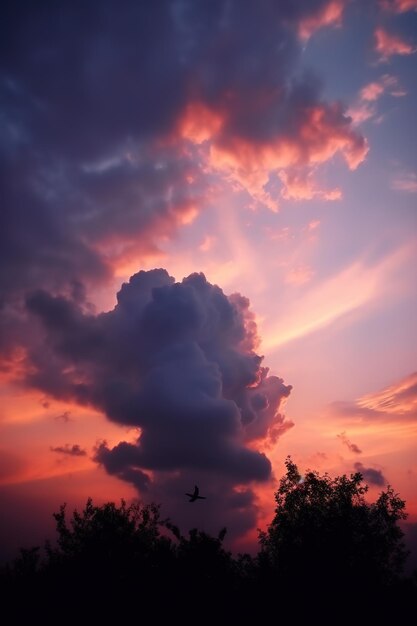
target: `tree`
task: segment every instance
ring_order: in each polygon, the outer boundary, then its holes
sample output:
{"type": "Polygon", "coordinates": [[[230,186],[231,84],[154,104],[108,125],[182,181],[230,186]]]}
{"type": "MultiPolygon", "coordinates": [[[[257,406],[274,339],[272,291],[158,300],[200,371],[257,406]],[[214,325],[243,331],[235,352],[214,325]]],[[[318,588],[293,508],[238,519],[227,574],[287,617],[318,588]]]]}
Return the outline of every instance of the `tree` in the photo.
{"type": "Polygon", "coordinates": [[[363,476],[358,472],[349,476],[343,475],[335,478],[309,470],[303,477],[290,457],[286,459],[287,472],[280,482],[275,498],[277,504],[274,517],[266,532],[260,532],[261,551],[258,559],[262,569],[274,572],[275,577],[285,589],[297,589],[317,594],[319,587],[335,593],[359,588],[369,593],[376,589],[380,590],[395,583],[402,572],[407,553],[403,541],[403,533],[398,522],[405,518],[405,502],[389,487],[381,493],[375,503],[369,503],[365,499],[368,487],[363,484],[363,476]]]}

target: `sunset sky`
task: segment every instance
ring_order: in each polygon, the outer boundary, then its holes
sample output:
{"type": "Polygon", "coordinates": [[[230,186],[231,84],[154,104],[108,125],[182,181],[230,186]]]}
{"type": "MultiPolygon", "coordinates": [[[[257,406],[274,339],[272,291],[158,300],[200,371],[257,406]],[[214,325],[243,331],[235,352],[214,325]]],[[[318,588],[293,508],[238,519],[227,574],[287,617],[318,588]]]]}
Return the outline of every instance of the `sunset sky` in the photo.
{"type": "Polygon", "coordinates": [[[390,483],[407,502],[409,528],[417,537],[417,151],[417,0],[164,0],[104,2],[8,2],[1,21],[0,87],[2,196],[0,214],[0,521],[1,559],[10,558],[20,545],[42,541],[53,529],[51,513],[66,501],[71,510],[91,496],[98,502],[137,498],[155,502],[185,531],[194,525],[211,532],[228,525],[230,546],[248,550],[272,516],[274,492],[288,454],[304,469],[364,475],[371,499],[390,483]],[[208,498],[191,506],[183,495],[197,483],[208,498]]]}

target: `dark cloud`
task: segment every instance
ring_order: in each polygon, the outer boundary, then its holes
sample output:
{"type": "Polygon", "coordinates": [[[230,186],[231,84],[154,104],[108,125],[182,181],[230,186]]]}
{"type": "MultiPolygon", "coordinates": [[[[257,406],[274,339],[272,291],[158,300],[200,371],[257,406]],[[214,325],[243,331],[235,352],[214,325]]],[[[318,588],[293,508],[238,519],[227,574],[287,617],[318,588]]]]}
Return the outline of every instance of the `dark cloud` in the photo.
{"type": "Polygon", "coordinates": [[[64,446],[50,447],[50,451],[56,453],[68,455],[77,457],[82,456],[86,456],[87,454],[86,450],[82,449],[79,444],[72,444],[74,445],[65,444],[64,446]]]}
{"type": "Polygon", "coordinates": [[[43,291],[34,292],[27,301],[28,310],[43,324],[39,344],[30,351],[26,383],[39,388],[52,396],[94,406],[115,422],[139,429],[140,434],[135,442],[122,441],[111,449],[104,441],[97,447],[95,458],[111,474],[132,483],[141,491],[157,494],[161,481],[171,485],[173,472],[181,494],[197,474],[205,484],[229,485],[228,489],[256,481],[267,481],[271,476],[271,464],[266,455],[256,450],[251,443],[257,440],[275,440],[292,425],[279,412],[281,403],[292,389],[262,366],[262,357],[255,352],[258,341],[254,319],[247,299],[236,294],[228,298],[220,288],[209,283],[202,274],[193,274],[177,283],[163,269],[136,273],[119,291],[115,308],[111,312],[94,315],[84,312],[77,303],[63,297],[54,297],[43,291]]]}
{"type": "Polygon", "coordinates": [[[354,443],[349,440],[344,431],[336,436],[341,440],[343,444],[347,446],[348,449],[352,452],[356,454],[361,454],[362,450],[354,443]]]}
{"type": "Polygon", "coordinates": [[[62,421],[66,423],[67,423],[70,421],[72,421],[71,416],[71,412],[69,411],[64,411],[64,412],[55,416],[54,419],[57,421],[62,421]]]}
{"type": "Polygon", "coordinates": [[[360,472],[366,482],[372,485],[377,486],[384,486],[387,482],[381,470],[373,469],[375,468],[365,467],[361,462],[356,462],[354,465],[355,471],[360,472]]]}
{"type": "Polygon", "coordinates": [[[299,26],[306,19],[312,31],[320,27],[329,0],[269,1],[256,4],[245,0],[218,1],[164,0],[157,2],[123,2],[123,10],[115,0],[104,0],[100,3],[35,3],[28,1],[6,2],[0,27],[0,85],[1,127],[0,156],[2,204],[0,219],[0,292],[7,303],[22,289],[35,285],[61,290],[75,280],[96,282],[108,278],[121,256],[134,253],[136,260],[154,250],[161,236],[171,235],[192,207],[201,207],[205,183],[202,165],[192,147],[176,136],[176,129],[190,102],[200,103],[223,118],[222,131],[216,139],[218,146],[230,150],[240,139],[255,145],[269,142],[270,138],[303,143],[300,131],[317,105],[321,112],[312,143],[300,145],[300,160],[304,162],[331,137],[347,136],[353,150],[364,140],[353,132],[342,108],[322,102],[319,80],[298,72],[300,53],[299,26]]]}

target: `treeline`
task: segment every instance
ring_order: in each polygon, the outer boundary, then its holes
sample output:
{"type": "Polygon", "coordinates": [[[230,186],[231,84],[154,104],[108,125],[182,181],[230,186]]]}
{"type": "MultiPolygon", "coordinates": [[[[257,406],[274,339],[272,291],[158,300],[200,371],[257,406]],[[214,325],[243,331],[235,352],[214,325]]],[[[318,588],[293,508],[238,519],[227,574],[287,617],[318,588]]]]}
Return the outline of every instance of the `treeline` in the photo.
{"type": "Polygon", "coordinates": [[[275,495],[276,507],[275,515],[267,530],[259,535],[259,553],[254,557],[243,555],[233,556],[223,545],[226,528],[213,537],[195,528],[185,535],[170,521],[161,519],[159,506],[109,503],[96,507],[90,499],[82,512],[75,511],[68,521],[65,506],[55,515],[58,539],[55,545],[47,543],[42,558],[39,547],[21,551],[21,556],[2,570],[1,589],[4,594],[3,610],[10,615],[9,624],[31,623],[98,623],[109,619],[159,622],[169,619],[190,623],[256,621],[261,618],[281,621],[289,617],[295,620],[341,623],[353,618],[356,623],[389,623],[412,615],[416,608],[416,577],[404,577],[404,566],[407,555],[399,522],[405,518],[405,504],[389,486],[373,504],[364,500],[367,489],[360,473],[333,478],[312,471],[301,477],[296,465],[288,458],[287,470],[275,495]]]}

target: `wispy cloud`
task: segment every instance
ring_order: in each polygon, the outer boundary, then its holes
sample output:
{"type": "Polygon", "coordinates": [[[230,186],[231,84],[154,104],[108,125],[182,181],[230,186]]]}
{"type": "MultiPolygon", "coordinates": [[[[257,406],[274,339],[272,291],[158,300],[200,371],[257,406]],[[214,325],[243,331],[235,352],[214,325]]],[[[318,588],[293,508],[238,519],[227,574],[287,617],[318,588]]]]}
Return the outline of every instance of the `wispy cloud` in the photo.
{"type": "Polygon", "coordinates": [[[65,444],[64,446],[50,447],[50,451],[56,453],[77,457],[86,456],[87,454],[86,450],[82,449],[79,444],[72,444],[74,445],[65,444]]]}
{"type": "Polygon", "coordinates": [[[303,18],[298,25],[298,32],[299,36],[302,41],[307,41],[315,32],[324,27],[332,26],[333,27],[340,27],[342,23],[342,18],[344,9],[346,2],[343,0],[330,0],[316,12],[303,18]]]}
{"type": "Polygon", "coordinates": [[[337,435],[337,436],[346,447],[352,452],[356,454],[361,454],[362,450],[354,443],[349,440],[345,432],[343,432],[337,435]]]}
{"type": "Polygon", "coordinates": [[[380,79],[371,82],[364,86],[360,91],[357,100],[348,110],[348,114],[352,119],[355,124],[360,124],[368,120],[372,119],[377,123],[381,118],[378,113],[377,101],[385,94],[395,97],[402,97],[407,95],[407,92],[400,86],[396,77],[385,73],[380,79]]]}
{"type": "Polygon", "coordinates": [[[410,11],[417,11],[417,0],[380,0],[379,4],[383,10],[395,13],[402,13],[410,11]]]}
{"type": "Polygon", "coordinates": [[[397,78],[389,74],[384,74],[379,80],[369,83],[362,88],[360,92],[360,99],[364,101],[375,101],[381,97],[385,92],[395,97],[400,97],[406,95],[405,91],[399,87],[397,78]]]}
{"type": "Polygon", "coordinates": [[[410,193],[417,193],[417,174],[412,172],[406,172],[397,175],[392,181],[391,184],[391,188],[398,191],[404,191],[410,193]]]}
{"type": "Polygon", "coordinates": [[[326,280],[312,286],[297,299],[293,299],[291,307],[285,311],[273,327],[264,326],[261,333],[263,338],[262,344],[265,350],[272,350],[287,343],[329,326],[343,316],[365,306],[383,294],[387,295],[390,282],[386,277],[393,276],[409,257],[410,250],[407,246],[394,252],[374,266],[368,266],[362,261],[357,261],[326,280]]]}
{"type": "Polygon", "coordinates": [[[415,372],[400,381],[375,393],[365,395],[353,401],[348,401],[336,402],[332,404],[333,411],[340,416],[356,418],[359,418],[365,421],[376,420],[391,421],[415,421],[417,418],[417,372],[415,372]]]}
{"type": "Polygon", "coordinates": [[[417,48],[398,35],[389,34],[384,28],[377,28],[375,32],[375,49],[379,56],[380,62],[385,62],[389,60],[391,56],[398,55],[409,55],[416,52],[417,48]]]}

